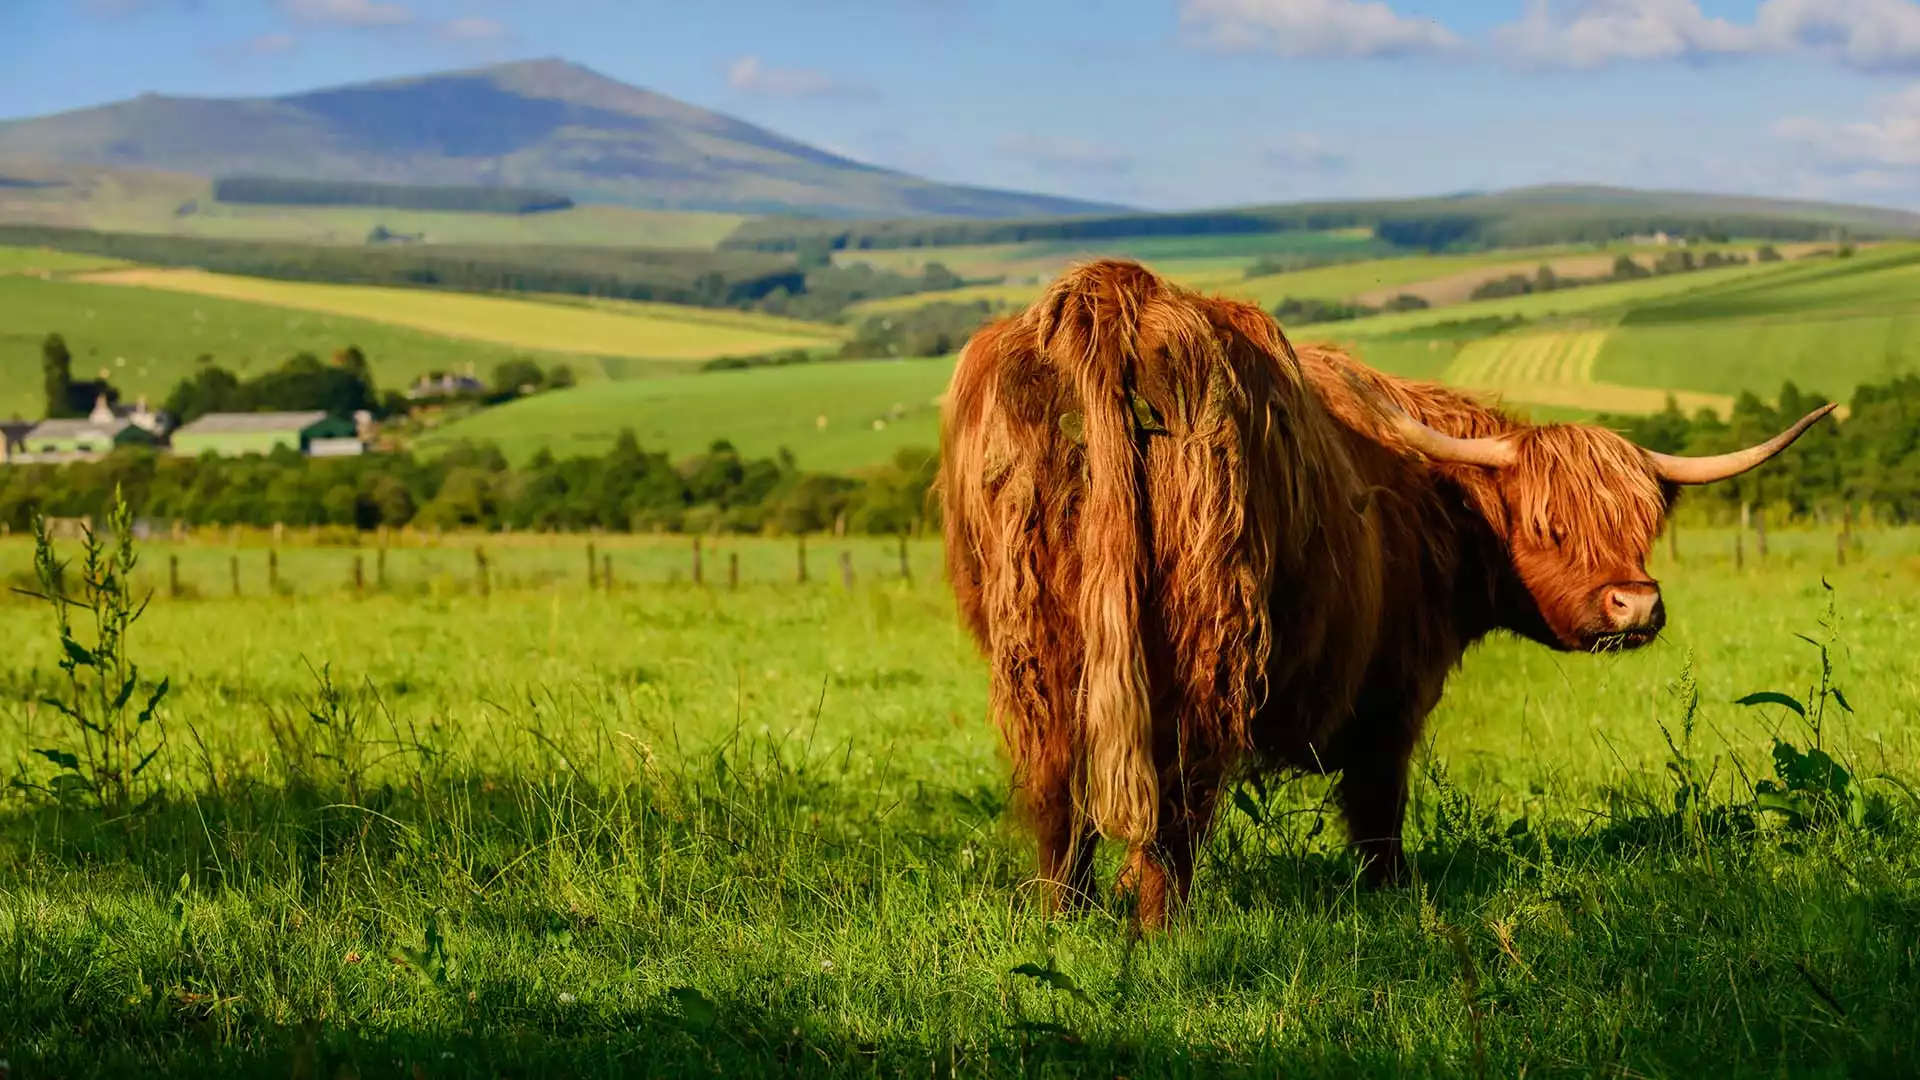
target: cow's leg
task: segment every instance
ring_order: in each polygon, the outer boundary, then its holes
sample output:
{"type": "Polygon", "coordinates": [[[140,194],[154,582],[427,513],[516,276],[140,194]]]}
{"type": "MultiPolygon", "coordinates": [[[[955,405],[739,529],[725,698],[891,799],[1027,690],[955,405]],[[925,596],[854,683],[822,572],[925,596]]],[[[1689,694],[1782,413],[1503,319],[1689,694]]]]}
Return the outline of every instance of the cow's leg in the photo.
{"type": "Polygon", "coordinates": [[[1126,877],[1135,897],[1137,917],[1144,928],[1162,928],[1174,912],[1186,906],[1198,853],[1208,834],[1219,787],[1218,771],[1210,768],[1190,768],[1182,784],[1170,785],[1159,811],[1160,828],[1154,844],[1132,850],[1126,877]]]}
{"type": "Polygon", "coordinates": [[[1027,813],[1035,835],[1039,878],[1044,908],[1050,913],[1079,910],[1092,902],[1094,858],[1098,837],[1090,821],[1075,804],[1072,788],[1073,767],[1069,756],[1064,754],[1044,755],[1030,766],[1024,793],[1027,813]]]}
{"type": "Polygon", "coordinates": [[[1337,741],[1337,761],[1342,773],[1336,791],[1347,825],[1351,845],[1362,860],[1365,881],[1375,887],[1399,883],[1407,874],[1402,837],[1408,794],[1408,767],[1419,728],[1417,720],[1402,719],[1398,713],[1385,710],[1357,717],[1337,741]]]}

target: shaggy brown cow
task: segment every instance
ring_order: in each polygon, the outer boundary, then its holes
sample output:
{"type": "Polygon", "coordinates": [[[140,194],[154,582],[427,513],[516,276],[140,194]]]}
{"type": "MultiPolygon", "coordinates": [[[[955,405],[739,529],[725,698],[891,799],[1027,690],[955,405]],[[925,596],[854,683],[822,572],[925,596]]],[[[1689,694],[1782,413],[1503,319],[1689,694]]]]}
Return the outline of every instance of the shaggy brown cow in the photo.
{"type": "Polygon", "coordinates": [[[1594,425],[1530,425],[1443,386],[1388,377],[1328,348],[1295,349],[1257,307],[1188,293],[1133,263],[1101,260],[1066,273],[1026,312],[982,328],[963,349],[944,408],[940,475],[949,577],[966,624],[991,663],[991,705],[1009,749],[1051,907],[1091,895],[1093,850],[1100,834],[1125,841],[1139,918],[1155,925],[1183,898],[1223,780],[1246,766],[1339,770],[1338,799],[1371,881],[1399,877],[1409,754],[1451,671],[1474,640],[1503,629],[1563,651],[1636,648],[1658,634],[1665,612],[1644,562],[1680,486],[1732,477],[1776,455],[1832,407],[1820,409],[1767,443],[1735,454],[1690,460],[1647,452],[1594,425]]]}

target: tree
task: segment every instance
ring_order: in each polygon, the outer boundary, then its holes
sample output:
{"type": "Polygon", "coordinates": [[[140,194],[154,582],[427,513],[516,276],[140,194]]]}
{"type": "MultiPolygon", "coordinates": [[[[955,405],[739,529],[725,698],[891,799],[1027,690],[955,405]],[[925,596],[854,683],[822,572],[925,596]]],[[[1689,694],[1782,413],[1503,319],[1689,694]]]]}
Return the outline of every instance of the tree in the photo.
{"type": "Polygon", "coordinates": [[[1756,252],[1757,261],[1765,263],[1782,261],[1782,257],[1778,250],[1770,243],[1759,247],[1756,252]]]}
{"type": "Polygon", "coordinates": [[[566,389],[575,385],[576,379],[569,365],[563,364],[557,364],[547,372],[546,379],[548,387],[555,389],[566,389]]]}
{"type": "Polygon", "coordinates": [[[495,367],[492,374],[492,387],[498,394],[520,394],[539,389],[545,381],[545,376],[537,362],[524,357],[516,357],[503,362],[495,367]]]}
{"type": "Polygon", "coordinates": [[[71,354],[61,334],[51,332],[42,344],[42,356],[47,418],[75,417],[82,414],[73,411],[71,403],[71,354]]]}

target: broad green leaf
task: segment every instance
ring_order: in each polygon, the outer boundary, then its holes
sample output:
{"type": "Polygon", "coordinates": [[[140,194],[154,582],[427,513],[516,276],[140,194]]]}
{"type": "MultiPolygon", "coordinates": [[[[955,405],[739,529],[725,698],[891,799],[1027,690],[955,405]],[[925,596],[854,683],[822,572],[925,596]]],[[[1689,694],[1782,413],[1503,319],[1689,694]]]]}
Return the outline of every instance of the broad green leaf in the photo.
{"type": "Polygon", "coordinates": [[[67,751],[55,749],[36,749],[32,752],[43,757],[64,769],[77,771],[80,764],[78,757],[67,751]]]}
{"type": "Polygon", "coordinates": [[[1765,691],[1749,694],[1736,700],[1735,705],[1752,706],[1763,704],[1776,704],[1787,708],[1803,718],[1806,716],[1806,710],[1799,701],[1788,695],[1778,692],[1765,691]]]}
{"type": "Polygon", "coordinates": [[[93,654],[69,636],[62,636],[62,643],[67,655],[76,665],[85,666],[92,666],[96,663],[93,654]]]}

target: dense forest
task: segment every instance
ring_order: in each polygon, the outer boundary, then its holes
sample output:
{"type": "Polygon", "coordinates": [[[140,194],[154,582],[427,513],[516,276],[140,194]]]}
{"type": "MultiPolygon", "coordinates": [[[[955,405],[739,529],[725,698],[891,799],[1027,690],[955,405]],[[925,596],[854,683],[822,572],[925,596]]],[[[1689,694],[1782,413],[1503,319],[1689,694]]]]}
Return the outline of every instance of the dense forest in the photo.
{"type": "Polygon", "coordinates": [[[257,177],[233,177],[216,180],[213,187],[215,201],[239,204],[305,206],[369,206],[411,210],[511,214],[524,214],[563,210],[574,207],[573,199],[563,193],[511,187],[403,185],[371,182],[257,177]]]}

